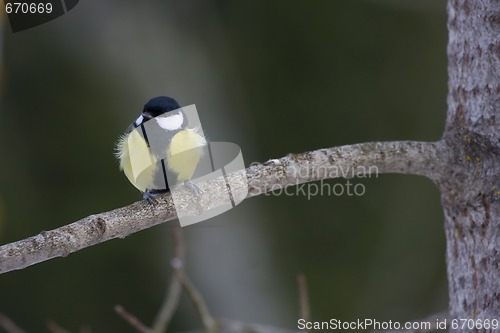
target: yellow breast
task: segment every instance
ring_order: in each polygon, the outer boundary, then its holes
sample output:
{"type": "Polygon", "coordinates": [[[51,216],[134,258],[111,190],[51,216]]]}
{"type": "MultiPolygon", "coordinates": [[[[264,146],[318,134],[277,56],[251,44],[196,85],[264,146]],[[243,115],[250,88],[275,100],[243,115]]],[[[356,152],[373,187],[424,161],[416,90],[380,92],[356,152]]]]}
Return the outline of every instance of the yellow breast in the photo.
{"type": "Polygon", "coordinates": [[[119,141],[117,145],[117,149],[119,153],[120,164],[120,168],[124,173],[130,182],[143,193],[147,189],[155,188],[153,183],[157,165],[155,157],[150,152],[150,150],[145,141],[139,134],[137,131],[133,131],[128,135],[123,136],[119,141]]]}
{"type": "Polygon", "coordinates": [[[167,163],[168,168],[177,175],[177,183],[184,182],[191,179],[203,154],[203,148],[206,144],[206,140],[194,129],[186,129],[177,133],[171,140],[167,154],[168,154],[167,163]]]}

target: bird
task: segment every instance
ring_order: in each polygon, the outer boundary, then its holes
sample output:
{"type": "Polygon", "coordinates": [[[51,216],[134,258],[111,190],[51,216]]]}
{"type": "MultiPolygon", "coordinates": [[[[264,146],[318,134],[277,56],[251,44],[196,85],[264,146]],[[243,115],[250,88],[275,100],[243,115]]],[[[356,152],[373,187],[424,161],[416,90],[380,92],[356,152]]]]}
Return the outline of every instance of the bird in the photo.
{"type": "MultiPolygon", "coordinates": [[[[143,193],[143,199],[151,203],[156,203],[155,197],[159,194],[169,192],[172,186],[183,183],[189,184],[203,155],[207,142],[198,127],[190,128],[188,124],[188,118],[179,104],[175,99],[165,96],[159,96],[151,99],[145,104],[142,113],[126,130],[117,141],[115,154],[119,161],[119,166],[132,185],[143,193]]],[[[191,188],[196,187],[192,183],[191,188]]]]}

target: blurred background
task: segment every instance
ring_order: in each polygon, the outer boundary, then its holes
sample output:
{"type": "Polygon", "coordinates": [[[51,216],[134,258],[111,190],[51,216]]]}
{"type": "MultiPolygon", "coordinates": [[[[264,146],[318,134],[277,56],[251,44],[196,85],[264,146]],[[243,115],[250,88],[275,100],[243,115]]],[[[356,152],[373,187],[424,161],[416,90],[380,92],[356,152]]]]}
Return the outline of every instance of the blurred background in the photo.
{"type": "MultiPolygon", "coordinates": [[[[8,243],[76,221],[88,215],[114,209],[141,199],[141,195],[120,172],[113,155],[115,140],[140,113],[145,102],[158,94],[173,96],[183,105],[196,104],[205,133],[211,141],[231,141],[241,146],[246,164],[309,150],[369,141],[396,140],[439,140],[443,129],[446,110],[446,13],[444,0],[298,1],[181,1],[83,0],[66,15],[35,28],[13,34],[4,16],[1,38],[0,119],[0,244],[8,243]]],[[[368,318],[397,321],[418,319],[447,308],[443,221],[438,190],[428,179],[413,176],[381,175],[370,179],[351,179],[352,184],[362,184],[366,189],[364,196],[261,196],[247,200],[229,212],[202,223],[184,228],[187,250],[187,270],[216,317],[297,329],[298,309],[297,274],[303,272],[308,280],[313,320],[326,321],[333,317],[345,321],[368,318]]],[[[94,332],[135,332],[112,311],[118,303],[150,325],[161,303],[170,274],[170,232],[176,220],[119,240],[114,240],[21,270],[0,275],[0,310],[28,332],[46,332],[46,321],[53,320],[73,333],[86,326],[94,332]]],[[[184,295],[171,328],[173,332],[200,329],[201,324],[191,303],[184,295]]],[[[327,182],[345,184],[344,178],[327,182]]]]}

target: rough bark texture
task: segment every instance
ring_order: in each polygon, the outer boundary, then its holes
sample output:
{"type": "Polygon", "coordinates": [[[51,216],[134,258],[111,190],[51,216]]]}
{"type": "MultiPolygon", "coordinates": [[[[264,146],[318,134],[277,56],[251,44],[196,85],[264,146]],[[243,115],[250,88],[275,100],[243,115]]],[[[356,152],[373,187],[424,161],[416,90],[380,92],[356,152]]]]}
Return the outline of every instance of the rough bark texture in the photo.
{"type": "MultiPolygon", "coordinates": [[[[447,122],[443,142],[447,147],[450,160],[446,172],[439,183],[442,195],[447,243],[447,266],[449,285],[450,319],[500,319],[500,135],[499,115],[500,111],[500,2],[496,0],[450,0],[448,4],[448,19],[449,39],[448,48],[449,70],[449,89],[447,122]]],[[[451,331],[491,331],[487,329],[472,329],[452,326],[451,331]]]]}

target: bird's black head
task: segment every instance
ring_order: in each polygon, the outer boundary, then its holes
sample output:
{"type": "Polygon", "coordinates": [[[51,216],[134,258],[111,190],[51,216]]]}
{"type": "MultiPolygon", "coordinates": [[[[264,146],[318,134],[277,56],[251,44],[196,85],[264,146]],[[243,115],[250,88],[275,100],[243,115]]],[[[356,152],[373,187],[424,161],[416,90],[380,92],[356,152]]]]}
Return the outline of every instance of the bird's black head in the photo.
{"type": "Polygon", "coordinates": [[[156,124],[164,130],[172,132],[177,131],[186,127],[188,123],[188,119],[179,104],[172,98],[163,96],[153,98],[146,103],[141,114],[129,128],[131,130],[140,126],[151,119],[156,118],[156,124]]]}
{"type": "Polygon", "coordinates": [[[170,111],[172,111],[181,108],[177,101],[172,98],[164,96],[160,96],[150,99],[145,105],[142,114],[145,120],[149,120],[170,111]]]}

